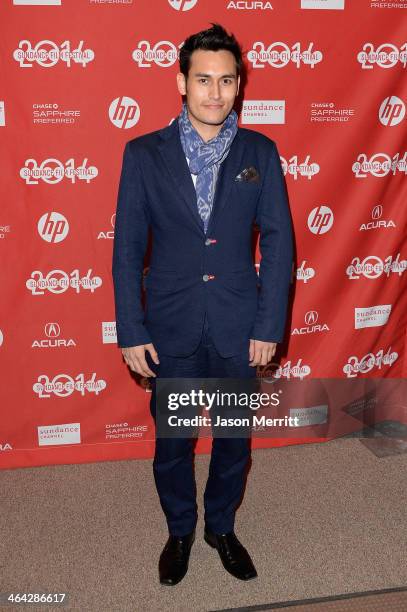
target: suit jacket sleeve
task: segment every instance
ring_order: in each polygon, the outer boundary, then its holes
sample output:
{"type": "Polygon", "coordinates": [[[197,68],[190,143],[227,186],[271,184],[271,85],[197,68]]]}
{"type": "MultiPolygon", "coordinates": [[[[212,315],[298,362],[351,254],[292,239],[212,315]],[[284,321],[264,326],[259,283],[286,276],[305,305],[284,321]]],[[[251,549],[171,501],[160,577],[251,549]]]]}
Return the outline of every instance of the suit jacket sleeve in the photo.
{"type": "Polygon", "coordinates": [[[261,255],[259,274],[260,286],[257,314],[251,337],[258,340],[273,342],[281,342],[284,337],[284,332],[287,315],[288,298],[292,271],[293,249],[293,233],[284,178],[279,155],[276,145],[273,140],[271,153],[258,204],[256,222],[260,229],[260,239],[259,243],[261,255]]]}
{"type": "Polygon", "coordinates": [[[151,339],[144,325],[144,312],[141,301],[141,284],[144,258],[147,245],[149,223],[142,180],[137,158],[135,152],[131,150],[131,146],[129,142],[125,145],[123,156],[116,212],[112,267],[116,316],[117,343],[121,348],[150,343],[151,339]]]}

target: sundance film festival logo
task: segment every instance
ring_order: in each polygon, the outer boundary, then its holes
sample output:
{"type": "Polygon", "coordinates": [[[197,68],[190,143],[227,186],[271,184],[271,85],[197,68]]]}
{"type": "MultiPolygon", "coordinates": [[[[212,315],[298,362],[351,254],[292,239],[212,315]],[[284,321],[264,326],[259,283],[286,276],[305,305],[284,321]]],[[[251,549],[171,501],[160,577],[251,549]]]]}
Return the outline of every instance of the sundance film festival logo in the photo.
{"type": "Polygon", "coordinates": [[[370,70],[377,66],[384,69],[392,68],[400,62],[405,69],[407,62],[407,47],[405,43],[399,48],[391,43],[384,43],[375,48],[375,44],[368,42],[363,45],[362,50],[357,55],[357,60],[361,65],[362,69],[366,69],[370,70]]]}
{"type": "Polygon", "coordinates": [[[131,128],[138,123],[140,116],[140,108],[137,102],[133,99],[126,96],[122,96],[113,100],[109,108],[109,117],[112,123],[117,127],[123,129],[127,129],[131,128]]]}
{"type": "Polygon", "coordinates": [[[61,214],[57,212],[47,212],[39,219],[37,227],[39,234],[44,241],[51,243],[58,243],[65,239],[69,231],[69,224],[66,218],[61,214]]]}
{"type": "Polygon", "coordinates": [[[34,63],[44,68],[49,68],[54,66],[60,61],[64,63],[70,68],[75,64],[79,64],[86,67],[89,62],[93,61],[95,55],[93,49],[83,49],[84,41],[81,40],[76,48],[71,50],[71,42],[67,40],[59,45],[49,40],[45,40],[39,41],[33,48],[30,41],[26,40],[21,40],[18,47],[13,53],[13,58],[19,63],[21,68],[32,68],[34,63]]]}
{"type": "Polygon", "coordinates": [[[397,226],[393,220],[389,220],[381,219],[383,213],[383,209],[382,205],[378,204],[378,205],[374,206],[371,213],[371,219],[373,220],[366,223],[362,223],[358,231],[365,231],[377,229],[388,228],[394,228],[397,226]]]}
{"type": "Polygon", "coordinates": [[[323,59],[323,55],[321,51],[313,49],[314,42],[310,42],[307,49],[301,50],[301,42],[296,42],[290,47],[283,42],[273,42],[266,48],[264,42],[260,41],[256,41],[248,52],[247,57],[248,61],[252,64],[253,68],[263,69],[267,65],[276,68],[282,68],[286,66],[292,61],[298,69],[303,65],[307,65],[312,68],[323,59]]]}
{"type": "Polygon", "coordinates": [[[280,158],[284,175],[286,176],[287,174],[294,177],[294,180],[298,180],[299,177],[304,177],[310,180],[314,176],[320,172],[320,167],[318,163],[310,161],[310,155],[307,155],[304,161],[300,162],[297,155],[293,155],[287,160],[282,156],[280,154],[280,158]]]}
{"type": "Polygon", "coordinates": [[[397,125],[404,119],[405,115],[405,105],[403,101],[396,96],[392,95],[384,99],[380,107],[379,112],[379,120],[383,125],[391,127],[397,125]]]}
{"type": "Polygon", "coordinates": [[[74,185],[77,179],[88,183],[98,176],[98,169],[94,166],[88,166],[88,158],[84,158],[81,164],[77,166],[75,161],[72,157],[64,163],[55,158],[48,158],[39,164],[35,159],[30,158],[25,161],[24,165],[20,170],[20,177],[25,181],[27,185],[37,185],[40,179],[48,184],[56,184],[60,182],[65,178],[71,181],[74,185]]]}
{"type": "Polygon", "coordinates": [[[407,260],[400,260],[400,253],[399,252],[393,260],[393,255],[390,255],[384,259],[374,255],[368,256],[363,259],[356,257],[353,258],[350,265],[346,269],[346,274],[350,280],[358,280],[363,277],[370,280],[374,280],[385,274],[388,278],[391,273],[402,275],[406,269],[407,265],[407,260]]]}
{"type": "Polygon", "coordinates": [[[308,217],[308,228],[313,234],[317,235],[321,235],[329,231],[333,225],[334,217],[332,210],[328,206],[322,205],[314,208],[310,213],[308,217]]]}
{"type": "Polygon", "coordinates": [[[46,337],[39,340],[35,339],[32,344],[30,348],[58,348],[62,347],[66,348],[76,346],[75,341],[71,338],[68,339],[60,337],[61,333],[60,327],[57,322],[48,322],[44,327],[44,332],[46,337]]]}
{"type": "Polygon", "coordinates": [[[59,294],[64,292],[71,288],[78,293],[82,290],[88,290],[92,293],[103,284],[101,277],[96,276],[92,276],[92,269],[90,268],[85,276],[81,275],[78,269],[74,270],[69,274],[62,270],[56,269],[51,271],[44,275],[42,271],[36,270],[31,273],[31,277],[26,282],[26,288],[34,295],[44,295],[46,291],[55,294],[59,294]]]}
{"type": "Polygon", "coordinates": [[[282,364],[272,362],[264,366],[259,366],[257,369],[257,376],[266,383],[268,382],[272,383],[276,380],[281,379],[303,379],[311,374],[311,370],[310,366],[302,363],[302,358],[299,358],[295,364],[290,360],[282,364]]]}
{"type": "Polygon", "coordinates": [[[190,10],[195,7],[196,3],[197,5],[198,0],[168,0],[169,5],[173,8],[178,11],[186,11],[190,10]]]}
{"type": "Polygon", "coordinates": [[[390,345],[385,354],[383,349],[378,350],[375,354],[371,353],[366,354],[360,358],[355,355],[349,357],[347,363],[343,366],[343,371],[349,379],[356,377],[360,374],[365,374],[376,368],[380,370],[385,366],[391,367],[398,358],[398,353],[392,350],[390,345]]]}
{"type": "Polygon", "coordinates": [[[52,395],[62,398],[72,395],[75,391],[80,393],[83,397],[87,393],[95,393],[96,396],[107,387],[106,382],[102,379],[97,380],[95,371],[91,377],[86,380],[84,373],[77,374],[74,378],[67,374],[62,373],[57,375],[52,378],[45,374],[39,375],[37,381],[33,385],[33,391],[37,394],[39,399],[44,399],[51,398],[52,395]]]}
{"type": "Polygon", "coordinates": [[[296,277],[298,281],[303,281],[305,285],[310,279],[315,277],[315,269],[311,267],[305,267],[306,261],[307,260],[303,260],[301,264],[297,269],[296,277]]]}
{"type": "Polygon", "coordinates": [[[151,44],[148,40],[139,41],[137,48],[132,51],[132,59],[137,63],[140,68],[151,68],[153,64],[166,68],[172,66],[177,61],[179,53],[178,50],[183,44],[182,42],[177,48],[172,42],[164,40],[156,43],[152,49],[151,44]]]}
{"type": "Polygon", "coordinates": [[[387,176],[391,171],[394,176],[398,172],[407,173],[407,152],[404,152],[402,158],[400,153],[396,153],[391,157],[385,153],[377,153],[368,158],[367,154],[363,153],[359,154],[356,161],[352,165],[352,171],[356,178],[366,178],[370,175],[380,178],[387,176]]]}
{"type": "Polygon", "coordinates": [[[326,323],[318,323],[319,316],[317,311],[312,310],[305,313],[304,320],[305,326],[297,328],[293,328],[291,335],[305,335],[320,332],[330,331],[330,329],[326,323]]]}

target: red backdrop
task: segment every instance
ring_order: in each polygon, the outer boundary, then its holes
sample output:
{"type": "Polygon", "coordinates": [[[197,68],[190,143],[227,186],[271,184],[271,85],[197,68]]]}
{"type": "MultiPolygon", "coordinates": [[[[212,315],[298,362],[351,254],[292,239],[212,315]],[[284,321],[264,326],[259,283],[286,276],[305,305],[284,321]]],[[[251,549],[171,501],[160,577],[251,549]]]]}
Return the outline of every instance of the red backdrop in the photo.
{"type": "MultiPolygon", "coordinates": [[[[2,81],[0,109],[1,161],[2,169],[0,239],[2,279],[0,324],[1,404],[0,462],[3,468],[153,456],[154,426],[147,406],[150,398],[147,380],[138,385],[127,368],[116,345],[111,264],[115,206],[124,143],[133,137],[166,126],[180,112],[181,100],[176,87],[178,49],[185,38],[217,21],[234,33],[243,46],[248,75],[239,125],[261,131],[276,141],[288,187],[296,240],[296,257],[286,341],[273,365],[259,370],[259,376],[290,378],[405,377],[406,312],[405,271],[406,144],[407,54],[405,19],[407,3],[339,0],[247,1],[211,0],[107,1],[71,0],[5,0],[0,4],[2,81]]],[[[253,446],[271,446],[288,442],[254,439],[253,446]]],[[[208,452],[210,440],[199,440],[197,452],[208,452]]]]}

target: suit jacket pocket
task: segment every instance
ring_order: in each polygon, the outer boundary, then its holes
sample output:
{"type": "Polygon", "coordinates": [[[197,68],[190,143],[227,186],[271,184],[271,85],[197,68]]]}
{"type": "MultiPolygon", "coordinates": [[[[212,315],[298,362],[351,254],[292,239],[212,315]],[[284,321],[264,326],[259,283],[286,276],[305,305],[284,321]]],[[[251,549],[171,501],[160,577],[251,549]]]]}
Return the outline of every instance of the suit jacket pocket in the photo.
{"type": "Polygon", "coordinates": [[[249,192],[258,193],[260,190],[261,186],[261,182],[247,181],[234,181],[235,189],[240,193],[251,193],[249,192]]]}
{"type": "Polygon", "coordinates": [[[147,275],[144,281],[144,285],[148,293],[174,293],[178,291],[182,291],[190,287],[199,282],[200,278],[198,275],[184,275],[176,270],[172,271],[166,270],[150,270],[147,275]]]}
{"type": "Polygon", "coordinates": [[[256,272],[254,268],[250,268],[245,270],[231,273],[222,276],[221,281],[228,287],[239,290],[244,290],[244,289],[252,291],[257,285],[258,281],[258,277],[256,272]]]}

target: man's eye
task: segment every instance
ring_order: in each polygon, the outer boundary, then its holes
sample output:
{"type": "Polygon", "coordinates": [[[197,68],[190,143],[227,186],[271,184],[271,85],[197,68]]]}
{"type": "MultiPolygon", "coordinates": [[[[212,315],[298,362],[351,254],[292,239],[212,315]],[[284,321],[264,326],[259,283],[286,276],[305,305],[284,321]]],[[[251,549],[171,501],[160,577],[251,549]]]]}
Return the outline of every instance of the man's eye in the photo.
{"type": "Polygon", "coordinates": [[[202,78],[201,77],[200,82],[205,81],[208,79],[202,78]]]}

